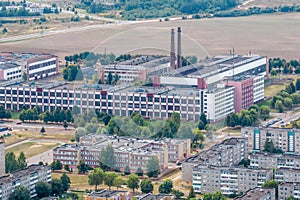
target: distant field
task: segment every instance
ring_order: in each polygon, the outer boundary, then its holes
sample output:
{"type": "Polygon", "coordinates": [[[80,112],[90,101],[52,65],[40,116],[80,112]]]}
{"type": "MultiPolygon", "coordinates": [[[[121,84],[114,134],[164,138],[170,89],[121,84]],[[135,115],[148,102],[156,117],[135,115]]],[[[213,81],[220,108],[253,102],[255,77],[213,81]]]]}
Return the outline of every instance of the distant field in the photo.
{"type": "Polygon", "coordinates": [[[108,27],[99,28],[60,34],[25,41],[21,41],[12,43],[0,44],[1,51],[9,50],[37,52],[49,52],[57,54],[62,58],[66,55],[86,51],[92,51],[102,53],[106,50],[106,52],[113,52],[117,54],[128,53],[143,53],[168,54],[170,44],[169,40],[170,29],[181,26],[183,31],[182,46],[184,55],[196,55],[201,58],[221,54],[227,53],[234,47],[236,53],[242,54],[246,54],[250,51],[254,54],[259,54],[271,57],[283,57],[287,59],[295,58],[299,59],[300,33],[300,13],[287,14],[265,15],[231,18],[219,18],[196,20],[160,22],[152,22],[140,23],[129,25],[124,24],[120,25],[112,25],[108,27]]]}
{"type": "Polygon", "coordinates": [[[245,1],[245,5],[241,6],[242,7],[246,7],[244,8],[251,7],[255,7],[253,6],[260,7],[277,7],[281,5],[291,5],[295,4],[296,5],[300,5],[300,0],[247,0],[249,1],[245,1]]]}

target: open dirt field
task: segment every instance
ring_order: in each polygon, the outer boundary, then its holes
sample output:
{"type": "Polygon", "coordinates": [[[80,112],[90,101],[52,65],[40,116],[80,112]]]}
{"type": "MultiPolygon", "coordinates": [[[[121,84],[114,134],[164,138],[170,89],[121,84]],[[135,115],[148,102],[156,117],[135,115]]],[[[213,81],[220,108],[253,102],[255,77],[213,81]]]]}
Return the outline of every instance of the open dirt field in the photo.
{"type": "Polygon", "coordinates": [[[59,143],[45,142],[27,142],[13,147],[6,150],[8,152],[14,152],[16,156],[20,156],[18,155],[23,151],[26,157],[29,158],[39,154],[47,151],[54,148],[54,147],[59,145],[59,143]]]}
{"type": "Polygon", "coordinates": [[[127,25],[112,25],[108,27],[85,30],[59,34],[31,40],[0,44],[1,51],[10,50],[40,52],[49,52],[54,53],[62,57],[66,55],[86,51],[91,51],[103,53],[106,48],[106,52],[114,52],[115,54],[130,53],[142,53],[146,52],[160,54],[164,53],[168,54],[170,29],[181,25],[183,31],[182,46],[184,55],[196,55],[201,58],[214,55],[227,53],[234,47],[236,53],[241,54],[247,54],[250,50],[255,54],[259,54],[271,57],[283,57],[287,59],[299,58],[300,42],[300,13],[293,13],[291,14],[263,15],[246,17],[230,18],[219,18],[196,20],[160,22],[150,22],[127,25]]]}

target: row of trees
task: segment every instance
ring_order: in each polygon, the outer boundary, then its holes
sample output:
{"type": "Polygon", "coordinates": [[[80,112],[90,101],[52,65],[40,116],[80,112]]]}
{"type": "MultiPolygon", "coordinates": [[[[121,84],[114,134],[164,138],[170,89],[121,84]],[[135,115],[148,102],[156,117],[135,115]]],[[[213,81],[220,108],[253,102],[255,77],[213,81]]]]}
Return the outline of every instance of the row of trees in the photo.
{"type": "Polygon", "coordinates": [[[26,158],[24,152],[22,152],[20,153],[18,158],[16,158],[16,155],[12,152],[7,152],[5,156],[5,172],[7,173],[11,173],[16,171],[22,169],[26,168],[27,166],[26,158]]]}
{"type": "Polygon", "coordinates": [[[36,106],[32,109],[23,109],[20,114],[19,117],[20,120],[24,122],[25,121],[34,121],[39,120],[37,119],[43,120],[44,123],[52,122],[61,123],[65,121],[68,122],[73,122],[73,114],[71,110],[69,109],[65,110],[61,110],[61,109],[57,107],[53,112],[47,111],[43,113],[41,112],[41,108],[38,106],[36,106]]]}
{"type": "Polygon", "coordinates": [[[63,71],[63,76],[64,80],[71,81],[78,80],[76,81],[83,80],[83,75],[82,70],[81,70],[79,65],[69,64],[71,65],[66,66],[63,71]]]}
{"type": "Polygon", "coordinates": [[[99,60],[102,65],[107,65],[112,63],[115,61],[116,57],[113,53],[105,54],[96,54],[92,52],[90,52],[86,51],[88,52],[83,52],[81,53],[68,56],[65,56],[65,61],[69,63],[73,63],[72,62],[76,64],[76,63],[80,62],[84,63],[85,66],[92,67],[93,67],[99,60]]]}
{"type": "Polygon", "coordinates": [[[5,119],[11,118],[11,112],[8,108],[6,111],[3,105],[0,105],[0,119],[7,118],[5,119]]]}
{"type": "Polygon", "coordinates": [[[280,73],[287,74],[293,74],[294,72],[297,74],[299,74],[300,72],[300,61],[296,60],[292,60],[288,61],[284,59],[278,58],[270,58],[269,61],[269,69],[272,76],[278,76],[276,75],[280,73]]]}
{"type": "Polygon", "coordinates": [[[270,117],[269,116],[270,112],[270,108],[267,106],[263,106],[259,107],[256,105],[251,105],[248,110],[242,110],[238,113],[234,113],[230,114],[226,117],[225,122],[226,126],[232,127],[239,126],[249,126],[253,125],[258,122],[257,121],[259,117],[265,120],[270,117]]]}
{"type": "Polygon", "coordinates": [[[297,90],[300,90],[300,79],[297,79],[296,84],[296,85],[292,82],[286,86],[285,90],[281,91],[278,95],[273,96],[273,97],[270,103],[270,107],[277,110],[278,112],[282,113],[286,110],[290,110],[292,109],[294,105],[299,105],[300,103],[300,94],[296,93],[297,90]]]}
{"type": "Polygon", "coordinates": [[[6,7],[2,7],[0,11],[0,17],[15,17],[32,16],[40,16],[40,13],[38,12],[30,12],[25,9],[25,7],[23,7],[19,9],[6,9],[6,7]]]}

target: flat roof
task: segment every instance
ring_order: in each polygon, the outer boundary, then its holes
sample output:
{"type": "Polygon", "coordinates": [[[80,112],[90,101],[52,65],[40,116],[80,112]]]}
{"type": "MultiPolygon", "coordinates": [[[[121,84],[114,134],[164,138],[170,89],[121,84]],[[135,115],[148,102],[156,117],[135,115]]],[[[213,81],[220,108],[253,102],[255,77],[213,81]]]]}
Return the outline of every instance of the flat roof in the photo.
{"type": "Polygon", "coordinates": [[[18,67],[21,66],[15,63],[2,63],[4,64],[0,64],[0,68],[1,70],[5,70],[18,67]]]}
{"type": "Polygon", "coordinates": [[[99,197],[108,198],[113,197],[117,195],[122,194],[126,195],[128,192],[129,191],[121,190],[104,190],[106,189],[103,190],[98,192],[94,192],[88,195],[88,196],[93,197],[99,197]]]}
{"type": "Polygon", "coordinates": [[[234,200],[253,200],[260,199],[266,195],[268,195],[270,193],[274,193],[274,197],[275,195],[275,189],[273,188],[253,188],[255,189],[248,190],[246,193],[239,197],[234,198],[234,200]]]}

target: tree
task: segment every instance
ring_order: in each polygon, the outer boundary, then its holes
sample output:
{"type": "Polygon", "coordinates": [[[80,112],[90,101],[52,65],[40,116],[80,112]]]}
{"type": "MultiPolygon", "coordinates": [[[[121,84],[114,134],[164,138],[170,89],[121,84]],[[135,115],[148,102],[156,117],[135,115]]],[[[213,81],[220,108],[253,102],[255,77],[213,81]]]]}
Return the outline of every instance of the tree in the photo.
{"type": "Polygon", "coordinates": [[[5,115],[6,120],[7,119],[11,118],[11,112],[8,108],[8,110],[6,110],[5,115]]]}
{"type": "Polygon", "coordinates": [[[167,180],[163,182],[159,187],[159,191],[160,193],[169,194],[171,193],[173,186],[173,182],[171,180],[167,180]]]}
{"type": "Polygon", "coordinates": [[[108,145],[104,148],[101,149],[99,163],[100,161],[100,165],[102,169],[113,169],[115,167],[115,163],[114,148],[110,144],[108,145]]]}
{"type": "Polygon", "coordinates": [[[52,187],[51,194],[55,196],[55,195],[60,196],[62,195],[64,191],[61,179],[52,179],[51,184],[51,189],[52,187]]]}
{"type": "Polygon", "coordinates": [[[200,120],[198,123],[198,129],[200,130],[204,130],[205,128],[205,124],[200,120]]]}
{"type": "Polygon", "coordinates": [[[282,101],[278,100],[277,100],[275,104],[275,109],[279,111],[281,113],[285,112],[284,111],[284,107],[282,103],[282,101]]]}
{"type": "Polygon", "coordinates": [[[260,117],[264,120],[268,119],[270,115],[270,110],[269,106],[263,105],[265,106],[261,106],[260,111],[260,117]]]}
{"type": "Polygon", "coordinates": [[[27,164],[25,155],[23,151],[22,151],[19,156],[18,159],[18,167],[19,169],[23,169],[27,167],[27,164]]]}
{"type": "Polygon", "coordinates": [[[264,151],[267,152],[274,152],[275,150],[274,144],[272,140],[268,139],[267,139],[264,145],[264,151]]]}
{"type": "Polygon", "coordinates": [[[3,27],[2,34],[6,34],[8,31],[6,27],[4,29],[3,27]]]}
{"type": "Polygon", "coordinates": [[[205,113],[202,112],[200,116],[200,122],[201,120],[204,124],[204,126],[206,126],[208,122],[207,123],[207,118],[205,114],[205,113]]]}
{"type": "Polygon", "coordinates": [[[18,162],[17,162],[15,154],[12,152],[8,152],[7,154],[6,152],[5,159],[5,172],[7,173],[11,173],[17,170],[18,170],[18,162]]]}
{"type": "Polygon", "coordinates": [[[292,100],[294,105],[300,104],[300,94],[294,93],[295,94],[291,94],[291,96],[290,96],[292,100]]]}
{"type": "Polygon", "coordinates": [[[270,73],[272,77],[278,76],[277,75],[277,74],[276,70],[272,69],[270,73]]]}
{"type": "Polygon", "coordinates": [[[67,109],[65,113],[65,120],[70,123],[71,122],[73,121],[73,115],[71,110],[69,109],[67,109]]]}
{"type": "Polygon", "coordinates": [[[157,157],[152,157],[148,160],[147,165],[147,173],[148,177],[155,177],[155,179],[158,175],[160,171],[159,161],[157,157]]]}
{"type": "Polygon", "coordinates": [[[40,131],[40,133],[44,134],[46,132],[44,126],[43,126],[40,131]]]}
{"type": "Polygon", "coordinates": [[[75,139],[78,143],[80,139],[80,137],[87,135],[86,134],[86,130],[84,128],[80,127],[76,129],[75,134],[75,139]]]}
{"type": "Polygon", "coordinates": [[[88,175],[88,181],[89,185],[95,185],[95,191],[97,191],[97,186],[102,184],[104,179],[104,171],[103,173],[102,169],[98,168],[95,168],[92,173],[88,175]]]}
{"type": "Polygon", "coordinates": [[[111,85],[113,80],[113,76],[111,72],[109,72],[107,77],[106,84],[107,84],[111,85]]]}
{"type": "Polygon", "coordinates": [[[283,103],[284,107],[285,107],[289,110],[291,110],[293,106],[293,103],[291,98],[284,98],[283,103]]]}
{"type": "Polygon", "coordinates": [[[57,123],[60,121],[61,113],[60,109],[58,107],[54,109],[56,110],[53,111],[53,121],[57,123]]]}
{"type": "Polygon", "coordinates": [[[71,181],[70,180],[70,179],[65,172],[64,172],[61,177],[61,179],[60,177],[62,184],[64,192],[65,191],[67,191],[69,189],[71,181]]]}
{"type": "Polygon", "coordinates": [[[81,112],[79,107],[76,105],[74,105],[72,109],[72,113],[73,115],[77,115],[81,113],[79,112],[81,112]]]}
{"type": "Polygon", "coordinates": [[[62,168],[62,163],[58,160],[54,161],[51,165],[51,169],[54,170],[61,170],[62,168]]]}
{"type": "Polygon", "coordinates": [[[278,198],[278,182],[277,182],[274,180],[267,180],[267,182],[266,180],[262,186],[262,188],[275,188],[275,195],[277,200],[278,198]]]}
{"type": "Polygon", "coordinates": [[[189,192],[188,199],[193,198],[195,198],[196,194],[195,196],[194,188],[192,186],[189,192]]]}
{"type": "Polygon", "coordinates": [[[43,118],[43,122],[45,123],[49,123],[47,122],[52,121],[52,116],[50,112],[49,111],[48,109],[44,114],[42,120],[43,118]]]}
{"type": "Polygon", "coordinates": [[[83,174],[87,172],[89,168],[89,167],[85,162],[81,160],[79,163],[78,167],[77,165],[78,171],[79,173],[83,173],[83,174]]]}
{"type": "Polygon", "coordinates": [[[288,200],[296,200],[296,198],[292,196],[291,196],[286,199],[288,200]]]}
{"type": "Polygon", "coordinates": [[[17,186],[14,191],[9,197],[9,200],[28,200],[32,199],[30,197],[30,191],[24,186],[17,186]]]}
{"type": "Polygon", "coordinates": [[[152,183],[149,179],[146,179],[142,181],[140,185],[141,191],[144,193],[152,193],[152,192],[154,188],[153,184],[152,183]]]}
{"type": "Polygon", "coordinates": [[[108,186],[110,191],[111,187],[112,186],[113,186],[115,182],[115,179],[119,176],[114,172],[105,172],[104,175],[104,184],[108,186]]]}
{"type": "Polygon", "coordinates": [[[226,200],[226,197],[219,191],[214,192],[216,193],[208,193],[204,194],[204,196],[203,200],[226,200]]]}
{"type": "Polygon", "coordinates": [[[180,199],[183,195],[184,197],[184,193],[179,190],[174,190],[173,188],[172,193],[173,194],[174,194],[177,200],[178,199],[180,199]]]}
{"type": "Polygon", "coordinates": [[[295,85],[296,89],[296,90],[300,90],[300,79],[299,77],[296,81],[296,87],[295,85]]]}
{"type": "Polygon", "coordinates": [[[51,193],[51,186],[50,184],[45,182],[40,181],[35,184],[35,188],[37,195],[38,198],[40,199],[44,197],[49,197],[51,193]]]}
{"type": "Polygon", "coordinates": [[[131,174],[131,171],[128,165],[127,164],[124,170],[124,174],[127,175],[131,174]]]}
{"type": "Polygon", "coordinates": [[[135,174],[130,174],[128,177],[127,182],[127,186],[131,189],[134,191],[132,192],[136,191],[134,190],[139,188],[139,177],[135,174]]]}
{"type": "Polygon", "coordinates": [[[143,176],[143,171],[141,167],[138,167],[136,173],[138,176],[143,176]]]}
{"type": "Polygon", "coordinates": [[[65,129],[65,131],[68,127],[68,124],[66,120],[64,120],[63,125],[63,126],[65,129]]]}
{"type": "Polygon", "coordinates": [[[71,171],[69,165],[67,163],[65,166],[64,164],[64,169],[69,172],[71,171]]]}

